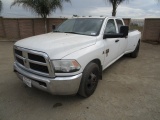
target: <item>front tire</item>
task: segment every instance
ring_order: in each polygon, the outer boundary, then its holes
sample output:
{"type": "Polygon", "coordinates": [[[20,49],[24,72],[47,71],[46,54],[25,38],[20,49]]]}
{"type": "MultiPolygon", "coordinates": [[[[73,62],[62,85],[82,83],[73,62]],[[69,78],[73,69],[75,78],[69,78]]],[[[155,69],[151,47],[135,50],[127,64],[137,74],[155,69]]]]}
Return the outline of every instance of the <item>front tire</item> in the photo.
{"type": "Polygon", "coordinates": [[[78,93],[80,95],[86,98],[92,95],[94,92],[97,86],[99,79],[99,71],[100,73],[99,67],[96,63],[92,63],[92,62],[88,64],[85,69],[84,69],[82,78],[80,86],[78,93]]]}

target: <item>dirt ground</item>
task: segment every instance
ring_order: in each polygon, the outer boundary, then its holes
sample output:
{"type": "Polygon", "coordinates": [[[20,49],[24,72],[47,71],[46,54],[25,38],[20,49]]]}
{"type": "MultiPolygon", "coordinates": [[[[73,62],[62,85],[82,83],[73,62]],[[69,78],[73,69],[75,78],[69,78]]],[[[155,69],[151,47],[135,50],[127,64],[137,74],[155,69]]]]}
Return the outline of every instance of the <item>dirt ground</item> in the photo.
{"type": "Polygon", "coordinates": [[[135,59],[127,57],[123,57],[103,72],[103,80],[99,82],[98,86],[95,92],[90,98],[84,99],[79,96],[54,96],[48,93],[39,90],[35,88],[30,89],[23,84],[17,77],[13,71],[13,53],[12,49],[13,45],[13,42],[0,42],[0,120],[160,120],[160,45],[153,45],[145,43],[142,43],[140,51],[139,57],[135,59]]]}

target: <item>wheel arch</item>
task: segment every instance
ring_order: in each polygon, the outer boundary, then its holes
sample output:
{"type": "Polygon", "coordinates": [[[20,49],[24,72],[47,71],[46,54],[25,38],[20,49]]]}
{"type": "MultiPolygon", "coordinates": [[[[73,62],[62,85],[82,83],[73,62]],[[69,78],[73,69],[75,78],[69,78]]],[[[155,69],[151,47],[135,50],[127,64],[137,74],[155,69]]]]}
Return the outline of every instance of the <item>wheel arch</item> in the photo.
{"type": "Polygon", "coordinates": [[[93,63],[95,63],[99,66],[100,70],[99,77],[101,81],[102,79],[102,75],[103,69],[100,59],[96,58],[97,59],[94,59],[88,63],[88,64],[92,62],[93,63]]]}

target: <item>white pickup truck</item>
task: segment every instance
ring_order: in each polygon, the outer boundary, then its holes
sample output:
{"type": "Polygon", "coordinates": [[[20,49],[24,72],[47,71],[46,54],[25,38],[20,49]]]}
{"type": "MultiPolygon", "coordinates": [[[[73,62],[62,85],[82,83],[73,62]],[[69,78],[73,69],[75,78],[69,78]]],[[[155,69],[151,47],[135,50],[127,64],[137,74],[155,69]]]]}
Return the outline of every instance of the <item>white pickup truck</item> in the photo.
{"type": "Polygon", "coordinates": [[[97,86],[98,81],[102,79],[102,71],[108,67],[125,54],[130,54],[131,57],[136,58],[138,54],[140,45],[141,33],[137,30],[128,33],[128,27],[124,25],[124,21],[120,18],[110,17],[99,17],[93,18],[75,18],[69,19],[64,22],[56,28],[53,32],[24,39],[19,41],[15,43],[14,48],[14,57],[15,55],[14,70],[18,76],[27,86],[32,87],[32,86],[51,93],[55,95],[66,95],[79,94],[84,97],[88,97],[93,94],[97,86]]]}

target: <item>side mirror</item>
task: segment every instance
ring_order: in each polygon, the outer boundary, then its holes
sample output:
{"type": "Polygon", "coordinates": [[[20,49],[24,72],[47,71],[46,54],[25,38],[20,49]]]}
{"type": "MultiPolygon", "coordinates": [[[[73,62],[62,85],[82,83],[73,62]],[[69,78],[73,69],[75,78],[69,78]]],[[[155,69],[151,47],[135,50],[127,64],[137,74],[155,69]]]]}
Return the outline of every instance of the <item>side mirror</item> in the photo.
{"type": "Polygon", "coordinates": [[[54,31],[56,29],[56,25],[52,25],[52,30],[54,31]]]}
{"type": "Polygon", "coordinates": [[[128,26],[121,26],[120,29],[120,33],[123,34],[123,37],[127,37],[128,36],[129,28],[128,26]]]}
{"type": "Polygon", "coordinates": [[[104,34],[103,39],[110,38],[121,38],[129,36],[128,35],[129,27],[127,26],[121,26],[120,29],[120,33],[110,33],[104,34]]]}

